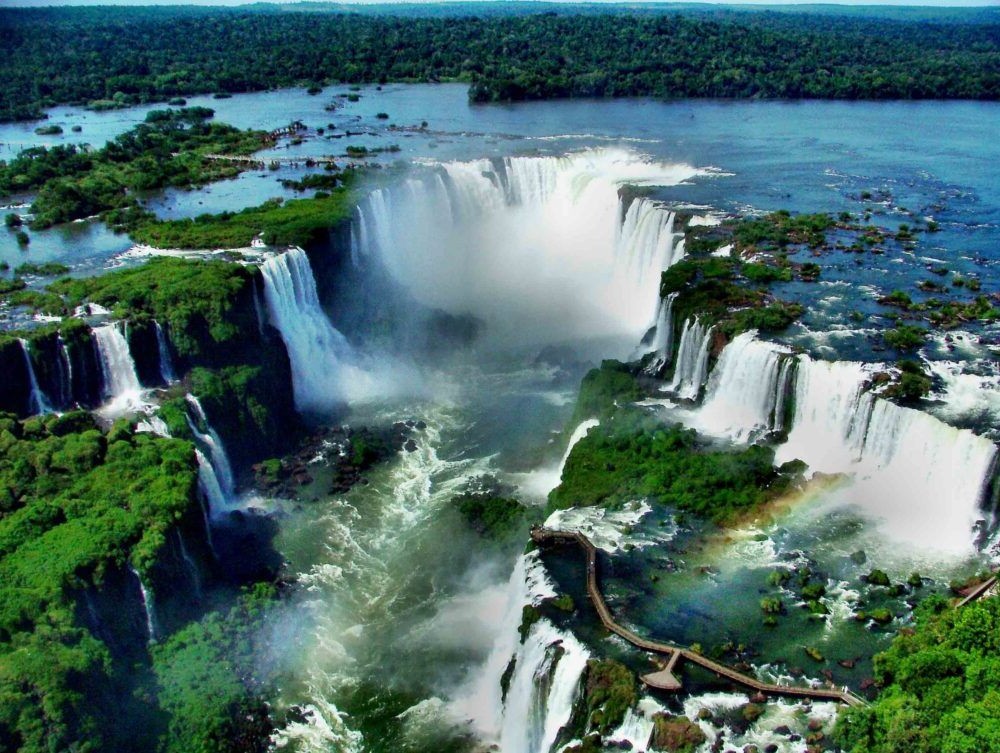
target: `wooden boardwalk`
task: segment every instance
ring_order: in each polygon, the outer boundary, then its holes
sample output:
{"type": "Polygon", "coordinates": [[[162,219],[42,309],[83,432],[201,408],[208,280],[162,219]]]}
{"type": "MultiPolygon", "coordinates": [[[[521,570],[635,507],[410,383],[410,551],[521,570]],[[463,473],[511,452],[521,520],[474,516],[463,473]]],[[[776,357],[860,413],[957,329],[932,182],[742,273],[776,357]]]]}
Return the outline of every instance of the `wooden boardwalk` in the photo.
{"type": "Polygon", "coordinates": [[[845,689],[796,687],[766,683],[686,648],[648,640],[618,624],[614,619],[599,588],[597,568],[597,549],[583,533],[559,531],[540,527],[531,530],[531,538],[536,544],[557,543],[575,543],[583,549],[586,556],[588,594],[605,628],[642,650],[666,656],[667,660],[658,671],[645,675],[641,679],[649,687],[670,691],[676,691],[682,689],[682,683],[673,672],[680,659],[696,664],[728,680],[766,695],[801,698],[822,701],[833,701],[855,706],[866,705],[864,700],[845,689]]]}
{"type": "Polygon", "coordinates": [[[994,576],[972,588],[955,606],[959,608],[973,601],[975,601],[985,596],[993,587],[997,585],[998,576],[994,576]]]}

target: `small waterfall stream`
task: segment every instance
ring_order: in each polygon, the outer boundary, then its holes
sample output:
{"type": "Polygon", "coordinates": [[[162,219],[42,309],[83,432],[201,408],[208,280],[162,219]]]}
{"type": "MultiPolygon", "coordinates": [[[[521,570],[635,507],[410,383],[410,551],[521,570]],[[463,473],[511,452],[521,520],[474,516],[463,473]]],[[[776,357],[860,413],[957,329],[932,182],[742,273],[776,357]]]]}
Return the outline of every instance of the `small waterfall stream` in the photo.
{"type": "Polygon", "coordinates": [[[697,400],[707,377],[708,356],[713,328],[705,326],[696,315],[693,319],[686,319],[683,326],[673,378],[667,390],[675,394],[678,398],[686,400],[697,400]]]}
{"type": "Polygon", "coordinates": [[[127,340],[118,323],[110,323],[92,329],[100,358],[104,388],[104,397],[111,401],[113,407],[125,409],[136,406],[141,402],[140,398],[142,390],[127,340]]]}
{"type": "Polygon", "coordinates": [[[38,382],[30,354],[29,346],[26,340],[19,339],[30,384],[29,412],[33,414],[44,413],[51,413],[53,408],[50,402],[41,389],[38,382]]]}
{"type": "Polygon", "coordinates": [[[210,460],[208,464],[214,479],[212,483],[213,491],[209,498],[214,497],[214,488],[218,488],[221,495],[219,499],[224,500],[231,499],[235,493],[235,479],[229,459],[222,441],[209,422],[201,404],[197,397],[189,393],[184,396],[194,416],[194,420],[189,413],[187,419],[189,427],[199,443],[208,449],[210,460]]]}
{"type": "Polygon", "coordinates": [[[177,381],[177,378],[170,354],[169,345],[162,327],[158,322],[153,321],[158,347],[159,367],[163,381],[167,384],[171,384],[177,381]]]}
{"type": "Polygon", "coordinates": [[[147,588],[142,578],[137,570],[131,565],[127,568],[135,577],[138,583],[142,598],[145,613],[148,638],[149,643],[156,643],[158,632],[155,614],[155,607],[152,594],[147,588]]]}

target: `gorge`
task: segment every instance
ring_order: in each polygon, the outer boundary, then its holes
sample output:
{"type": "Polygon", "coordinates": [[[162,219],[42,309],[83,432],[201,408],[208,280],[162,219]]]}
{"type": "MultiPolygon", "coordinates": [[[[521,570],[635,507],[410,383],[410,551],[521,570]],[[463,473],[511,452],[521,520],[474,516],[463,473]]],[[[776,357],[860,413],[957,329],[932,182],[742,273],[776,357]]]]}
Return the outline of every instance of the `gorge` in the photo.
{"type": "Polygon", "coordinates": [[[754,157],[671,161],[678,144],[648,144],[643,129],[615,124],[616,142],[555,132],[558,141],[441,144],[455,153],[434,159],[429,138],[411,164],[361,184],[351,217],[311,244],[216,253],[113,258],[125,267],[48,284],[75,315],[20,328],[0,340],[6,430],[21,443],[87,435],[114,462],[116,442],[159,451],[178,476],[173,505],[153,532],[131,531],[108,563],[66,580],[78,623],[106,644],[115,662],[128,657],[149,668],[172,738],[190,745],[192,706],[168,691],[183,686],[185,650],[239,667],[245,724],[211,731],[233,741],[254,733],[260,750],[475,750],[495,743],[505,753],[607,749],[625,739],[639,751],[683,715],[703,738],[695,748],[804,750],[807,735],[834,747],[835,704],[759,701],[688,668],[683,695],[650,692],[635,679],[649,670],[648,657],[604,632],[588,602],[576,552],[524,551],[529,522],[586,534],[598,549],[607,601],[638,635],[700,650],[769,682],[845,686],[872,700],[873,655],[886,649],[896,628],[912,626],[913,606],[990,566],[996,558],[995,421],[990,412],[962,410],[944,379],[916,398],[900,394],[906,359],[993,387],[993,319],[967,320],[959,332],[928,333],[914,360],[888,346],[883,333],[923,320],[891,317],[876,298],[921,281],[948,251],[949,271],[996,293],[990,254],[965,253],[973,224],[985,218],[987,241],[996,237],[996,200],[978,183],[985,210],[935,177],[885,183],[944,204],[932,216],[947,227],[938,236],[886,198],[878,254],[843,250],[868,231],[856,176],[842,180],[836,199],[811,193],[832,167],[788,175],[797,222],[809,212],[830,212],[822,244],[780,218],[770,182],[754,183],[754,157]],[[494,502],[513,497],[527,509],[506,535],[486,536],[467,525],[453,500],[469,493],[494,502]],[[329,434],[340,425],[400,428],[407,438],[387,449],[369,436],[329,434]],[[239,588],[255,581],[282,592],[262,607],[239,588]],[[729,182],[756,195],[741,211],[721,200],[729,182]],[[922,228],[913,249],[894,239],[902,220],[922,228]],[[346,492],[332,480],[342,465],[364,469],[346,492]],[[270,495],[260,478],[285,478],[295,495],[270,495]],[[232,641],[195,638],[194,629],[220,636],[226,630],[247,629],[232,641]],[[215,600],[228,610],[206,618],[199,604],[215,600]],[[94,410],[102,428],[91,428],[77,408],[94,410]]]}

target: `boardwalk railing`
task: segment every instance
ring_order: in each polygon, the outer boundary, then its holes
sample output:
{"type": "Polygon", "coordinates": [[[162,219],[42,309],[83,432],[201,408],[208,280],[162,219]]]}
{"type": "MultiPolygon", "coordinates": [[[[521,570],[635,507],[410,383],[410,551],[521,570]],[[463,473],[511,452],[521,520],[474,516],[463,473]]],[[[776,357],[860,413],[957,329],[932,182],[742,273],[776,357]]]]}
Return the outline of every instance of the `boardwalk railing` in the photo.
{"type": "Polygon", "coordinates": [[[770,684],[715,661],[687,648],[648,640],[615,622],[599,588],[597,568],[597,551],[594,545],[584,534],[537,527],[532,529],[531,536],[534,542],[540,545],[548,543],[575,543],[583,549],[586,557],[588,595],[604,627],[636,647],[646,651],[667,656],[668,660],[662,668],[641,678],[646,685],[658,689],[674,691],[682,689],[682,682],[674,675],[673,671],[680,659],[696,664],[728,680],[766,695],[804,698],[823,701],[834,701],[855,706],[866,705],[864,700],[845,689],[800,687],[770,684]]]}

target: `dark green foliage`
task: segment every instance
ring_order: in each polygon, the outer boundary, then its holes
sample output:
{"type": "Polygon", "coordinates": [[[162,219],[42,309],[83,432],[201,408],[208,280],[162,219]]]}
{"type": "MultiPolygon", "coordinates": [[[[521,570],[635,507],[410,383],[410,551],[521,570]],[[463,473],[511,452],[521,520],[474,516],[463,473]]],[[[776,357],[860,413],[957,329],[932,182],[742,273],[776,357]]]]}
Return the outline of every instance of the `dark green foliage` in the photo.
{"type": "Polygon", "coordinates": [[[773,468],[773,450],[757,445],[735,452],[712,451],[701,445],[694,431],[685,429],[679,425],[665,426],[645,413],[628,409],[620,409],[575,445],[567,461],[560,485],[550,494],[549,503],[552,509],[620,502],[645,497],[722,522],[760,504],[787,487],[788,479],[773,468]]]}
{"type": "Polygon", "coordinates": [[[53,276],[63,275],[69,273],[69,268],[62,264],[54,262],[41,263],[43,264],[31,263],[24,263],[15,268],[15,274],[20,275],[53,276]]]}
{"type": "Polygon", "coordinates": [[[16,241],[19,246],[24,247],[28,246],[30,243],[30,236],[26,232],[22,230],[18,230],[15,235],[16,241]]]}
{"type": "Polygon", "coordinates": [[[235,175],[241,169],[233,163],[203,159],[203,155],[211,153],[246,154],[266,145],[266,133],[241,131],[230,126],[205,122],[213,113],[205,108],[150,111],[145,122],[120,135],[102,149],[90,152],[74,146],[59,146],[51,149],[33,148],[25,151],[9,163],[0,163],[0,196],[18,190],[35,190],[32,227],[41,228],[110,211],[135,206],[132,192],[172,186],[192,186],[235,175]]]}
{"type": "Polygon", "coordinates": [[[890,586],[890,580],[888,576],[884,571],[877,569],[873,569],[865,578],[869,584],[879,586],[890,586]]]}
{"type": "Polygon", "coordinates": [[[838,722],[837,737],[842,747],[853,753],[994,753],[1000,749],[1000,600],[993,598],[975,602],[958,609],[950,609],[942,598],[931,597],[920,606],[916,630],[901,632],[888,651],[875,658],[876,679],[885,687],[872,706],[848,709],[838,722]]]}
{"type": "Polygon", "coordinates": [[[900,325],[894,329],[883,332],[883,338],[887,346],[896,350],[903,351],[910,351],[915,350],[922,346],[928,334],[927,330],[922,328],[910,325],[900,325]]]}
{"type": "Polygon", "coordinates": [[[881,99],[948,98],[994,99],[998,97],[996,40],[991,25],[922,23],[803,14],[705,14],[655,11],[629,14],[618,12],[458,15],[445,19],[335,13],[289,13],[247,9],[211,13],[129,9],[110,15],[34,9],[6,11],[1,18],[7,55],[0,63],[0,119],[30,118],[52,102],[91,102],[94,107],[117,107],[193,93],[260,91],[278,86],[315,86],[317,81],[423,81],[447,79],[471,82],[469,97],[479,102],[546,98],[627,96],[881,99]]]}
{"type": "Polygon", "coordinates": [[[123,318],[150,317],[168,326],[172,343],[179,354],[186,356],[197,355],[200,345],[195,333],[204,329],[213,342],[221,344],[241,336],[241,321],[236,319],[236,303],[250,281],[253,273],[243,266],[215,261],[196,261],[159,257],[142,265],[91,278],[63,279],[49,286],[50,291],[64,296],[70,308],[86,301],[104,305],[123,318]]]}
{"type": "Polygon", "coordinates": [[[922,363],[914,360],[905,359],[897,362],[900,372],[896,380],[885,389],[882,394],[903,403],[915,402],[926,396],[932,390],[932,380],[925,372],[922,363]]]}
{"type": "Polygon", "coordinates": [[[790,269],[777,267],[756,263],[747,263],[742,266],[742,274],[752,283],[761,283],[766,284],[777,281],[790,281],[792,277],[790,269]]]}
{"type": "Polygon", "coordinates": [[[179,631],[153,650],[153,666],[159,688],[158,694],[160,705],[170,718],[162,753],[190,753],[194,751],[217,753],[262,753],[267,750],[267,735],[273,730],[264,699],[265,688],[259,679],[256,637],[275,595],[273,587],[260,584],[247,592],[228,613],[215,612],[179,631]]]}
{"type": "Polygon", "coordinates": [[[15,228],[20,227],[23,223],[23,219],[17,214],[12,212],[5,215],[5,226],[8,228],[15,228]]]}
{"type": "Polygon", "coordinates": [[[479,534],[492,539],[501,539],[506,538],[524,528],[528,509],[515,499],[475,494],[465,494],[454,498],[452,502],[472,528],[479,534]]]}
{"type": "Polygon", "coordinates": [[[629,365],[615,360],[605,360],[600,367],[589,371],[582,380],[572,421],[573,426],[586,419],[595,417],[599,418],[614,410],[616,404],[622,404],[642,399],[644,394],[629,365]]]}
{"type": "Polygon", "coordinates": [[[311,173],[298,180],[282,179],[281,183],[283,187],[292,189],[298,191],[305,191],[311,189],[322,189],[327,190],[335,188],[342,182],[340,177],[326,173],[311,173]]]}
{"type": "Polygon", "coordinates": [[[759,219],[740,219],[735,225],[733,237],[738,250],[750,249],[772,251],[796,244],[817,247],[825,243],[825,233],[836,224],[829,214],[818,214],[792,215],[787,211],[781,210],[759,219]]]}
{"type": "Polygon", "coordinates": [[[5,417],[0,423],[0,699],[0,741],[19,740],[18,749],[30,753],[57,750],[99,751],[119,709],[108,707],[117,687],[137,680],[119,675],[106,646],[75,620],[75,596],[83,589],[100,587],[108,578],[130,566],[144,574],[150,571],[171,530],[186,515],[199,515],[193,447],[186,442],[131,433],[126,426],[117,426],[106,434],[99,431],[90,415],[81,412],[38,418],[19,423],[5,417]]]}
{"type": "Polygon", "coordinates": [[[249,246],[255,236],[261,235],[266,243],[282,246],[304,246],[326,238],[331,227],[350,218],[354,203],[353,194],[341,186],[331,192],[311,199],[300,199],[283,202],[277,199],[268,201],[258,207],[212,215],[202,215],[194,219],[158,221],[147,215],[129,223],[129,234],[137,241],[161,248],[236,248],[249,246]]]}
{"type": "Polygon", "coordinates": [[[587,664],[584,697],[591,728],[604,735],[609,734],[621,725],[628,710],[638,702],[638,691],[635,675],[626,667],[617,661],[590,659],[587,664]]]}

